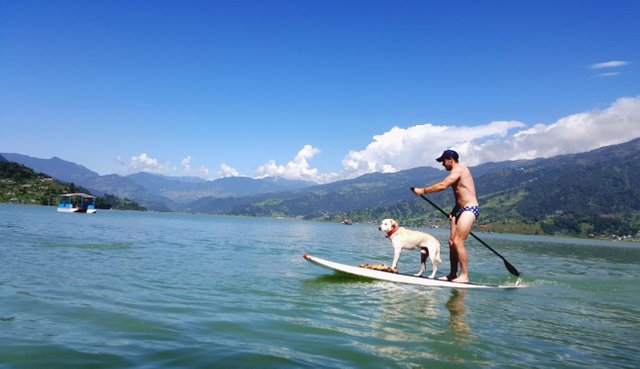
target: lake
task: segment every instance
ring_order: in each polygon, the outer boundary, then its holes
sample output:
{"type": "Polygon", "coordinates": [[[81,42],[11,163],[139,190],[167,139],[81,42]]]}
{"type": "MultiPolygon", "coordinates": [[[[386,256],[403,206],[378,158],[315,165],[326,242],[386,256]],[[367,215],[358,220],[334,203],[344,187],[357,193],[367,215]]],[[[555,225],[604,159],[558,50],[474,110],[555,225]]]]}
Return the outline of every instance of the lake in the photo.
{"type": "MultiPolygon", "coordinates": [[[[636,243],[477,233],[521,272],[528,288],[507,290],[463,290],[414,286],[373,281],[337,274],[304,261],[304,253],[347,264],[392,263],[392,247],[374,223],[348,225],[305,221],[149,212],[100,211],[96,214],[61,214],[51,207],[0,204],[0,368],[441,368],[638,368],[640,357],[640,245],[636,243]]],[[[514,284],[501,259],[475,240],[468,241],[472,282],[514,284]]],[[[434,235],[443,245],[439,276],[450,271],[446,229],[421,229],[434,235]]],[[[419,252],[408,252],[401,255],[399,270],[413,274],[419,268],[419,252]]]]}

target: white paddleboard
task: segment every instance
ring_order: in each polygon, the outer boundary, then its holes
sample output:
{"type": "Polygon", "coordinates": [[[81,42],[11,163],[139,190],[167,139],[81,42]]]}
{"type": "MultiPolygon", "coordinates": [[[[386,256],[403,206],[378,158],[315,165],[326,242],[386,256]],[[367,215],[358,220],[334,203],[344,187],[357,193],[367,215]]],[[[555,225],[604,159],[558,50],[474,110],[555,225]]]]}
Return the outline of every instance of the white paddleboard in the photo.
{"type": "Polygon", "coordinates": [[[460,288],[461,289],[480,289],[497,288],[504,289],[521,288],[525,286],[511,285],[491,285],[472,283],[465,283],[446,281],[421,277],[399,273],[395,273],[370,269],[338,263],[330,261],[304,254],[304,259],[312,263],[328,269],[348,274],[380,280],[392,282],[413,284],[431,287],[460,288]]]}

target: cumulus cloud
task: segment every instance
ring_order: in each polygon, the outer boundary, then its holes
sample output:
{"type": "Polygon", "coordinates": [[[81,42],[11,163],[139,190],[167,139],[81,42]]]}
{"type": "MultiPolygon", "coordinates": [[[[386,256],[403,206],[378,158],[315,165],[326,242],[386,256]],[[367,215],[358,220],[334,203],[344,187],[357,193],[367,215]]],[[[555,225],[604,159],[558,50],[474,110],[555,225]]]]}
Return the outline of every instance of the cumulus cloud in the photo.
{"type": "Polygon", "coordinates": [[[500,140],[493,140],[478,144],[472,144],[467,152],[470,156],[472,164],[477,164],[490,161],[497,161],[523,159],[545,158],[559,155],[583,152],[610,145],[623,143],[640,136],[640,97],[620,98],[607,109],[593,111],[571,115],[560,119],[551,125],[538,124],[500,140]]]}
{"type": "Polygon", "coordinates": [[[147,172],[159,174],[164,174],[169,168],[168,164],[164,165],[159,164],[157,159],[149,157],[146,153],[139,154],[141,155],[131,157],[131,160],[127,168],[127,172],[132,173],[143,172],[147,172]]]}
{"type": "Polygon", "coordinates": [[[219,174],[223,177],[235,177],[240,176],[240,175],[239,171],[232,167],[224,163],[222,165],[221,163],[219,174]]]}
{"type": "Polygon", "coordinates": [[[191,166],[190,164],[192,159],[193,158],[189,155],[181,161],[181,165],[183,169],[183,170],[187,172],[191,170],[191,166]]]}
{"type": "Polygon", "coordinates": [[[493,122],[485,125],[451,127],[453,126],[420,125],[404,129],[395,127],[388,132],[374,137],[374,141],[361,151],[351,151],[343,161],[344,170],[343,177],[351,177],[370,172],[380,172],[402,170],[425,165],[430,166],[441,167],[434,159],[445,149],[452,148],[460,154],[462,162],[471,166],[489,162],[524,159],[545,158],[565,154],[584,152],[601,147],[625,142],[640,136],[640,97],[631,97],[618,99],[609,108],[576,114],[564,117],[551,124],[538,124],[528,128],[524,123],[513,121],[493,122]]]}
{"type": "Polygon", "coordinates": [[[209,170],[206,166],[200,166],[194,169],[191,165],[192,158],[189,154],[188,156],[184,158],[181,162],[181,173],[177,173],[177,175],[188,176],[194,176],[203,178],[211,180],[212,176],[209,170]]]}
{"type": "Polygon", "coordinates": [[[496,121],[488,124],[476,126],[441,126],[430,124],[417,125],[409,128],[394,127],[389,131],[381,135],[374,136],[373,141],[365,149],[358,151],[350,151],[343,161],[344,172],[343,176],[347,178],[373,172],[390,172],[434,164],[434,158],[439,156],[444,149],[455,148],[463,158],[473,147],[473,143],[482,142],[494,138],[506,137],[511,129],[525,127],[525,123],[514,121],[496,121]]]}
{"type": "Polygon", "coordinates": [[[258,167],[255,172],[259,178],[270,176],[285,177],[283,178],[317,181],[319,177],[318,174],[318,170],[310,167],[309,162],[316,154],[320,153],[320,150],[309,145],[305,145],[297,154],[294,158],[285,165],[279,165],[272,159],[267,163],[258,167]]]}
{"type": "MultiPolygon", "coordinates": [[[[549,124],[538,124],[531,126],[519,121],[497,121],[474,126],[460,126],[429,124],[421,124],[406,128],[394,127],[388,131],[372,137],[372,141],[363,149],[349,151],[342,161],[342,168],[339,172],[323,173],[312,167],[311,160],[322,151],[308,144],[304,146],[285,166],[271,160],[255,169],[257,177],[274,176],[325,183],[352,178],[372,172],[383,172],[388,173],[423,166],[442,167],[434,160],[446,149],[455,149],[460,155],[461,162],[473,166],[488,162],[524,159],[546,158],[559,155],[583,152],[605,146],[626,142],[640,136],[640,97],[625,97],[617,100],[607,108],[569,115],[549,124]]],[[[133,157],[128,165],[120,158],[115,159],[126,166],[125,175],[141,171],[170,175],[193,175],[212,180],[212,175],[206,167],[193,168],[191,155],[181,161],[180,173],[168,164],[159,164],[158,160],[144,153],[133,157]]],[[[222,177],[239,176],[239,171],[223,162],[217,174],[222,177]]]]}
{"type": "Polygon", "coordinates": [[[476,126],[456,126],[429,124],[416,125],[408,128],[395,127],[384,133],[374,136],[372,141],[363,150],[351,150],[342,161],[341,172],[321,173],[310,165],[311,159],[321,151],[307,144],[287,165],[279,165],[273,159],[255,170],[259,177],[276,176],[292,179],[302,179],[323,183],[352,178],[369,173],[378,172],[389,173],[424,166],[442,167],[434,160],[446,149],[454,149],[460,154],[462,163],[473,166],[488,162],[525,159],[545,158],[559,155],[583,152],[605,146],[626,142],[640,136],[640,97],[620,98],[608,108],[575,114],[562,118],[551,124],[538,124],[531,126],[519,121],[498,121],[476,126]]]}
{"type": "Polygon", "coordinates": [[[192,157],[189,155],[182,160],[179,168],[172,166],[169,162],[162,164],[159,163],[158,159],[152,157],[145,153],[136,156],[132,156],[128,164],[121,156],[117,156],[115,159],[117,163],[124,167],[123,169],[118,171],[119,174],[124,175],[128,175],[140,172],[145,172],[162,175],[171,176],[195,176],[211,180],[212,176],[208,168],[204,166],[200,166],[195,168],[191,166],[192,157]]]}
{"type": "Polygon", "coordinates": [[[145,152],[139,155],[130,157],[130,161],[128,163],[122,156],[118,155],[115,160],[120,166],[125,167],[117,171],[120,175],[128,175],[140,172],[148,172],[158,174],[164,174],[170,169],[169,165],[162,165],[158,164],[158,160],[149,156],[145,152]]]}

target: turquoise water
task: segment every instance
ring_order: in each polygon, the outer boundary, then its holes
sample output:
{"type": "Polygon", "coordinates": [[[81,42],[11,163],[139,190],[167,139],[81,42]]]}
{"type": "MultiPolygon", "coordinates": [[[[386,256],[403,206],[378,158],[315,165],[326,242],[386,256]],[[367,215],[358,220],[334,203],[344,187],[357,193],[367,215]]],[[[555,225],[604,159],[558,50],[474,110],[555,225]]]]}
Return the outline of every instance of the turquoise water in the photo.
{"type": "MultiPolygon", "coordinates": [[[[632,243],[478,234],[519,269],[530,288],[514,290],[473,290],[437,289],[364,280],[336,274],[306,262],[301,256],[305,253],[348,264],[391,263],[392,246],[374,224],[336,224],[285,220],[135,212],[101,211],[94,215],[57,213],[55,208],[0,204],[0,368],[461,368],[637,368],[640,361],[640,245],[632,243]]],[[[477,282],[513,283],[501,260],[480,244],[472,240],[468,246],[472,279],[477,282]]],[[[400,269],[409,273],[418,269],[419,253],[402,254],[400,269]]],[[[448,272],[448,251],[444,248],[440,275],[448,272]]],[[[447,245],[445,230],[427,230],[447,245]]]]}

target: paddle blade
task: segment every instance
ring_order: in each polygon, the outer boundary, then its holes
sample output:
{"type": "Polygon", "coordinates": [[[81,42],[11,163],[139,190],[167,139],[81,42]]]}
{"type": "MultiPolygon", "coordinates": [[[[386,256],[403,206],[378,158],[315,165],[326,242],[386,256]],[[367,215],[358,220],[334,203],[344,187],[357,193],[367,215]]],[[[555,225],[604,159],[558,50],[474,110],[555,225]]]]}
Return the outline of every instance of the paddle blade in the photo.
{"type": "Polygon", "coordinates": [[[518,277],[521,275],[515,267],[505,260],[504,259],[504,264],[505,266],[511,274],[516,276],[518,277]]]}

